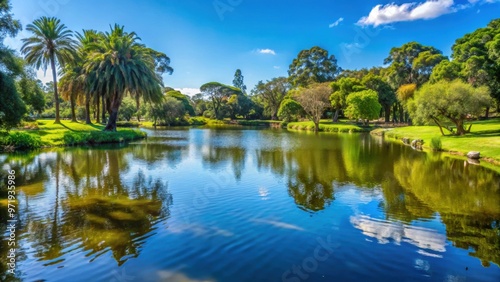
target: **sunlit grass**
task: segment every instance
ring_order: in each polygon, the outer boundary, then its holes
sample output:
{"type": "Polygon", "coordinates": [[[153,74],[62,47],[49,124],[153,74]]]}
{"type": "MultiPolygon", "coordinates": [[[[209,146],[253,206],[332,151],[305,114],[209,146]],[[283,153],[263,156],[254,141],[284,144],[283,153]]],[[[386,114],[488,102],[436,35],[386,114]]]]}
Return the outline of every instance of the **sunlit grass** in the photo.
{"type": "MultiPolygon", "coordinates": [[[[321,120],[319,126],[320,131],[325,132],[339,132],[343,133],[343,132],[347,133],[352,132],[368,132],[374,128],[371,126],[366,127],[348,123],[345,121],[333,122],[330,120],[321,120]]],[[[301,122],[291,122],[287,124],[287,129],[292,130],[299,130],[314,131],[315,126],[312,121],[303,121],[301,122]]]]}
{"type": "Polygon", "coordinates": [[[145,133],[138,130],[126,129],[120,128],[115,132],[103,132],[105,126],[100,124],[88,124],[77,122],[65,121],[61,121],[61,124],[55,124],[53,120],[38,120],[35,126],[31,126],[27,128],[13,130],[8,134],[0,137],[0,144],[6,148],[22,149],[20,150],[39,148],[40,146],[51,147],[55,146],[76,145],[92,144],[115,143],[130,141],[146,137],[145,133]]]}
{"type": "Polygon", "coordinates": [[[431,139],[440,136],[443,150],[449,152],[455,152],[459,154],[464,155],[471,151],[480,151],[482,157],[491,158],[496,162],[500,163],[500,119],[492,119],[485,121],[475,121],[472,126],[471,133],[461,136],[450,135],[445,131],[446,136],[441,136],[441,132],[437,126],[412,126],[395,128],[385,130],[385,136],[394,139],[401,139],[405,137],[412,139],[420,139],[424,140],[424,149],[430,149],[431,139]]]}

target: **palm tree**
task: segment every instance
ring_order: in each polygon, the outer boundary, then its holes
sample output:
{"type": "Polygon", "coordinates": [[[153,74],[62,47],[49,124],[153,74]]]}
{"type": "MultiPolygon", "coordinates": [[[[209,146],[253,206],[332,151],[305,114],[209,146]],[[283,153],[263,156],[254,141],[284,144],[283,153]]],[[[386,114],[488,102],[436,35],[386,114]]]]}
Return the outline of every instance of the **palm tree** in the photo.
{"type": "Polygon", "coordinates": [[[54,92],[56,111],[55,123],[60,123],[59,110],[59,98],[57,86],[57,71],[56,66],[63,67],[66,63],[71,62],[74,58],[74,54],[76,47],[76,42],[73,40],[71,31],[55,17],[42,17],[27,26],[26,30],[30,31],[34,35],[28,38],[22,39],[23,43],[21,51],[25,56],[26,61],[30,64],[34,65],[36,69],[43,68],[45,71],[50,63],[54,84],[54,92]]]}
{"type": "Polygon", "coordinates": [[[110,32],[103,33],[98,41],[89,45],[88,54],[84,68],[86,76],[88,91],[91,93],[99,93],[106,101],[106,107],[109,117],[107,124],[104,130],[109,131],[116,131],[116,124],[118,113],[122,100],[127,94],[136,99],[140,96],[147,102],[160,102],[163,97],[161,89],[162,85],[162,78],[158,71],[160,62],[156,59],[160,56],[168,58],[163,54],[155,51],[138,42],[140,40],[134,32],[130,33],[125,32],[123,26],[114,25],[110,32]]]}

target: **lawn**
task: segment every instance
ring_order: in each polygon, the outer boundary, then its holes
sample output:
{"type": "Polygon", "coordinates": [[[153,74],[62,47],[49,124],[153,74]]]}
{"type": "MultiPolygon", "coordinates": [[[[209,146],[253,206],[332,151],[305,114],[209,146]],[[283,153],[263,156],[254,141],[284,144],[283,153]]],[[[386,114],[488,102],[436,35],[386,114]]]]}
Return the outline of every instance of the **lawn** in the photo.
{"type": "Polygon", "coordinates": [[[412,139],[424,139],[424,149],[430,149],[431,139],[434,137],[440,137],[443,151],[455,153],[460,155],[464,155],[471,151],[477,151],[481,152],[481,156],[487,158],[492,159],[494,163],[500,164],[500,118],[481,121],[472,122],[471,133],[461,136],[448,135],[442,136],[437,126],[411,126],[388,129],[383,129],[385,136],[394,139],[401,139],[405,137],[412,139]]]}
{"type": "MultiPolygon", "coordinates": [[[[338,121],[340,122],[335,123],[330,120],[321,120],[319,125],[320,131],[325,132],[347,132],[345,133],[354,132],[369,132],[374,128],[371,126],[362,126],[350,123],[344,120],[338,121]]],[[[303,121],[301,122],[291,122],[287,124],[287,129],[292,130],[299,130],[314,131],[314,123],[311,121],[303,121]]]]}
{"type": "Polygon", "coordinates": [[[35,122],[24,123],[22,128],[12,130],[8,133],[3,132],[0,136],[0,150],[12,150],[35,149],[40,147],[65,146],[70,145],[116,143],[143,138],[147,135],[139,130],[125,129],[120,129],[116,132],[103,132],[104,125],[96,124],[89,125],[78,122],[62,121],[61,124],[54,124],[53,120],[39,120],[35,122]]]}

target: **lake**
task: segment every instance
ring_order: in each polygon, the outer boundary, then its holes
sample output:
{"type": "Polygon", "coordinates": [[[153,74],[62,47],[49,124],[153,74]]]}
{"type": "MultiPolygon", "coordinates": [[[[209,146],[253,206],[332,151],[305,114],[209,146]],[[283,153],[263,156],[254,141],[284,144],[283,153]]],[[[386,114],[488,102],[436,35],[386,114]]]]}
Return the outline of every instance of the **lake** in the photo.
{"type": "MultiPolygon", "coordinates": [[[[0,155],[2,185],[6,185],[8,169],[15,170],[17,190],[16,221],[16,277],[1,275],[7,281],[281,281],[289,282],[308,281],[500,281],[500,174],[480,166],[465,165],[464,160],[414,151],[409,147],[365,134],[327,134],[293,133],[278,129],[244,129],[236,127],[216,129],[198,128],[148,131],[148,140],[125,145],[85,148],[61,148],[32,153],[0,155]]],[[[4,199],[1,209],[3,239],[0,273],[7,271],[7,210],[4,199]]]]}

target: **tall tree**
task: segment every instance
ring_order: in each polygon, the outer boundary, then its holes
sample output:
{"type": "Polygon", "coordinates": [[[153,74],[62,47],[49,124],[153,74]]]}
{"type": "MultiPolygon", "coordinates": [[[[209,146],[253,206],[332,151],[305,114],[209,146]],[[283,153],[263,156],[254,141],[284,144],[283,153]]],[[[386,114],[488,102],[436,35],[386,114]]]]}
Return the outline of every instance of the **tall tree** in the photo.
{"type": "Polygon", "coordinates": [[[329,55],[328,51],[320,47],[316,46],[308,50],[304,50],[300,51],[297,57],[293,61],[289,67],[289,71],[288,72],[290,81],[293,87],[304,87],[310,84],[315,83],[329,82],[334,80],[341,70],[341,69],[337,64],[337,60],[334,55],[329,55]]]}
{"type": "Polygon", "coordinates": [[[443,119],[454,123],[456,128],[456,133],[446,127],[451,132],[457,135],[463,135],[469,132],[472,124],[465,130],[464,122],[468,116],[476,116],[487,106],[491,103],[491,99],[488,88],[484,86],[476,88],[460,80],[449,82],[444,80],[433,84],[427,84],[417,91],[414,98],[409,105],[410,112],[412,116],[417,122],[422,123],[433,121],[438,125],[443,136],[443,119]]]}
{"type": "Polygon", "coordinates": [[[335,113],[333,117],[333,122],[338,122],[339,114],[342,109],[346,107],[346,102],[347,98],[350,93],[357,92],[365,89],[365,88],[359,79],[348,77],[343,77],[338,80],[331,83],[332,92],[329,98],[334,109],[335,109],[335,113]]]}
{"type": "Polygon", "coordinates": [[[231,96],[235,94],[241,93],[241,89],[227,85],[217,82],[210,82],[201,86],[200,89],[203,95],[206,99],[210,100],[216,119],[223,120],[223,108],[228,101],[231,96]]]}
{"type": "Polygon", "coordinates": [[[106,105],[109,118],[106,126],[104,130],[109,131],[116,131],[116,123],[120,106],[123,99],[127,94],[131,95],[136,100],[140,97],[147,102],[159,102],[163,99],[161,74],[157,72],[157,53],[139,42],[139,37],[133,32],[129,33],[124,31],[123,26],[115,25],[110,32],[103,33],[100,39],[89,46],[90,53],[84,66],[84,71],[86,76],[88,91],[91,93],[101,93],[106,99],[106,105]]]}
{"type": "Polygon", "coordinates": [[[378,101],[382,106],[384,110],[385,116],[385,123],[390,122],[391,107],[396,101],[396,96],[394,91],[390,85],[385,81],[383,77],[370,73],[362,79],[362,84],[368,89],[376,91],[378,95],[378,101]]]}
{"type": "Polygon", "coordinates": [[[3,41],[7,35],[11,36],[15,36],[21,28],[20,22],[12,18],[11,7],[8,0],[0,0],[0,102],[0,128],[9,129],[17,125],[21,120],[26,111],[26,107],[19,94],[15,86],[14,78],[23,73],[23,68],[13,50],[3,45],[3,41]]]}
{"type": "Polygon", "coordinates": [[[42,17],[28,25],[26,29],[33,34],[31,37],[23,39],[23,44],[21,51],[25,56],[26,61],[30,64],[34,65],[36,69],[44,69],[45,71],[50,63],[52,71],[54,86],[54,91],[56,114],[55,123],[60,123],[59,108],[59,98],[57,86],[57,66],[64,67],[65,64],[73,60],[76,47],[76,43],[72,37],[72,32],[65,25],[61,23],[59,19],[52,17],[42,17]]]}
{"type": "Polygon", "coordinates": [[[307,88],[301,88],[297,90],[294,98],[298,101],[304,110],[310,120],[314,122],[315,128],[315,132],[319,132],[319,123],[324,111],[330,104],[329,98],[332,92],[332,90],[329,83],[319,83],[311,85],[307,88]]]}
{"type": "Polygon", "coordinates": [[[484,28],[480,28],[471,33],[465,35],[461,38],[457,39],[455,43],[452,47],[452,57],[461,67],[460,75],[468,82],[475,86],[487,86],[493,98],[496,99],[498,107],[500,108],[500,61],[498,55],[500,52],[500,19],[494,19],[484,28]]]}
{"type": "Polygon", "coordinates": [[[368,125],[370,119],[374,119],[377,118],[379,114],[382,107],[378,101],[378,95],[376,91],[370,89],[357,92],[350,94],[347,98],[347,107],[345,112],[348,117],[352,119],[363,119],[365,124],[368,125]]]}
{"type": "Polygon", "coordinates": [[[399,88],[401,85],[414,83],[418,86],[422,85],[427,82],[434,66],[446,59],[440,50],[430,46],[425,46],[416,42],[410,42],[399,47],[395,47],[391,49],[388,57],[384,60],[384,64],[390,64],[387,71],[388,77],[392,87],[395,89],[399,88]]]}
{"type": "Polygon", "coordinates": [[[264,83],[261,81],[257,84],[252,92],[253,95],[260,97],[263,102],[264,109],[266,114],[270,116],[272,120],[276,120],[278,117],[278,112],[281,103],[287,94],[291,87],[291,86],[287,78],[283,77],[278,77],[264,83]]]}
{"type": "Polygon", "coordinates": [[[237,69],[234,76],[233,82],[233,86],[237,88],[241,89],[242,93],[245,94],[246,94],[246,90],[247,88],[245,84],[244,83],[244,77],[240,69],[237,69]]]}

